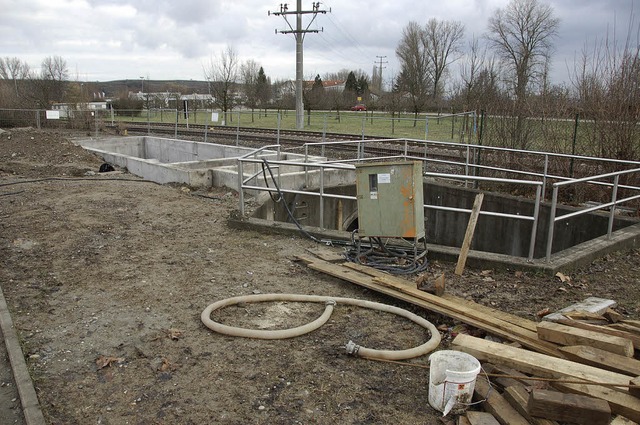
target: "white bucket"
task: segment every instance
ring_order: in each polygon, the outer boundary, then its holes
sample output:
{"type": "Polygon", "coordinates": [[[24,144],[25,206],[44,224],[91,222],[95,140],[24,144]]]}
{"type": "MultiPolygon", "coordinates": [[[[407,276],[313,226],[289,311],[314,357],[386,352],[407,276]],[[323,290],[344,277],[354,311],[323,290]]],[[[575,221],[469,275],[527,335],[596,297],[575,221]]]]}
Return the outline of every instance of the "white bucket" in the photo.
{"type": "Polygon", "coordinates": [[[473,394],[476,378],[481,369],[479,361],[474,357],[466,353],[450,350],[442,350],[433,353],[429,356],[430,366],[430,375],[428,399],[431,406],[442,412],[444,417],[449,413],[458,414],[463,413],[471,402],[473,394]]]}

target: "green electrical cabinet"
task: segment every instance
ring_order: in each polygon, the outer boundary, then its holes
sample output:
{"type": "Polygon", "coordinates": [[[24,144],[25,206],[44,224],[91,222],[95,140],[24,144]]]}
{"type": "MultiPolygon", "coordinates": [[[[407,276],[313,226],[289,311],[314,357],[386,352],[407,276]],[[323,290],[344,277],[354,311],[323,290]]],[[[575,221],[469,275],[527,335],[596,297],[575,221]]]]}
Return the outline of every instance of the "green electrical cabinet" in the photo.
{"type": "Polygon", "coordinates": [[[422,166],[418,160],[414,162],[395,162],[356,164],[356,178],[358,217],[358,234],[363,237],[423,238],[425,234],[423,199],[422,166]]]}

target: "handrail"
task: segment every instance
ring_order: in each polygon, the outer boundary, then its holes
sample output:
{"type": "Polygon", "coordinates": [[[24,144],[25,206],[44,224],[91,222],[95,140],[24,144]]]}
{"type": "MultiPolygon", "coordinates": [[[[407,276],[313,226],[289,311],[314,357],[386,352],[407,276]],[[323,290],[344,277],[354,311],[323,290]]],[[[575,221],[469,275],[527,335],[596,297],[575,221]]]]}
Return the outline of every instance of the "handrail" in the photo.
{"type": "Polygon", "coordinates": [[[636,199],[640,199],[640,194],[630,196],[620,199],[617,198],[617,192],[620,187],[633,190],[640,190],[640,187],[623,185],[619,185],[619,178],[623,175],[640,172],[640,168],[634,168],[635,169],[617,171],[604,174],[559,182],[554,183],[547,239],[547,243],[545,261],[549,262],[552,254],[553,238],[555,227],[555,223],[592,212],[604,209],[609,208],[609,217],[606,236],[609,241],[611,238],[616,206],[632,201],[636,199]],[[557,216],[558,193],[560,188],[576,185],[581,183],[596,184],[612,186],[611,202],[601,204],[557,216]],[[613,183],[609,183],[599,182],[600,179],[612,178],[614,179],[613,183]]]}
{"type": "MultiPolygon", "coordinates": [[[[283,193],[301,193],[320,197],[321,207],[325,198],[354,199],[356,197],[326,193],[324,185],[325,171],[332,169],[354,170],[356,163],[395,159],[422,161],[423,165],[423,175],[429,177],[465,181],[465,186],[468,181],[503,183],[531,186],[536,192],[533,215],[522,215],[480,210],[481,215],[523,220],[532,222],[532,228],[528,260],[533,261],[536,235],[540,209],[548,181],[554,179],[550,215],[550,219],[546,244],[546,262],[550,261],[553,241],[553,234],[555,222],[609,207],[613,211],[617,205],[640,198],[640,194],[617,200],[617,190],[621,188],[640,191],[640,187],[619,184],[618,180],[621,175],[640,172],[640,168],[636,168],[576,179],[559,175],[549,174],[549,159],[554,158],[566,158],[624,165],[640,165],[638,161],[621,160],[506,148],[439,141],[398,138],[396,139],[380,139],[310,142],[304,144],[304,162],[293,161],[258,159],[257,154],[269,148],[280,147],[280,145],[270,145],[244,155],[238,159],[240,173],[245,162],[250,163],[261,163],[265,161],[274,165],[286,165],[290,167],[301,167],[305,172],[305,184],[309,186],[309,169],[319,169],[319,193],[306,190],[279,189],[283,193]],[[611,202],[557,217],[558,189],[581,183],[601,185],[613,188],[611,202]],[[544,172],[512,168],[481,165],[471,160],[480,151],[497,153],[519,153],[536,156],[544,160],[544,172]],[[358,145],[356,158],[325,160],[321,162],[310,162],[309,148],[321,146],[323,154],[325,147],[344,146],[358,145]],[[391,155],[364,157],[365,146],[377,143],[397,144],[402,153],[391,155]],[[428,157],[428,148],[455,149],[460,150],[460,160],[448,160],[428,157]],[[464,167],[464,174],[454,174],[426,172],[429,163],[464,167]],[[526,175],[533,180],[509,178],[474,176],[477,170],[490,170],[514,175],[526,175]],[[408,148],[409,143],[424,149],[424,157],[409,155],[408,148]],[[612,178],[616,179],[613,183],[598,180],[612,178]]],[[[260,175],[259,171],[246,180],[240,175],[239,190],[247,189],[273,192],[278,189],[246,185],[250,180],[260,175]]],[[[470,213],[471,209],[464,209],[424,204],[425,209],[470,213]]],[[[611,230],[614,216],[611,212],[607,237],[611,237],[611,230]]],[[[241,194],[241,212],[244,213],[244,200],[241,194]]],[[[324,226],[322,212],[320,218],[320,227],[324,226]]]]}

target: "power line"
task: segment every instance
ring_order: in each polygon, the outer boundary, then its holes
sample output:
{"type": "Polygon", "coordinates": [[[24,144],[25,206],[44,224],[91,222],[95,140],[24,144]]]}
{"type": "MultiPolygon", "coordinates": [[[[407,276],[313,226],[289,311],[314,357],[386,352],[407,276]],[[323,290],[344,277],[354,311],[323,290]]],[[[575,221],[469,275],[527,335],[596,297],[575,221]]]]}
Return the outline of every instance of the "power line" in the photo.
{"type": "Polygon", "coordinates": [[[376,55],[377,60],[373,63],[377,65],[379,70],[378,73],[378,87],[380,94],[382,91],[382,84],[383,79],[382,78],[382,74],[383,64],[388,64],[388,61],[384,61],[382,60],[386,59],[386,55],[382,56],[376,55]]]}
{"type": "Polygon", "coordinates": [[[287,34],[293,34],[296,40],[296,128],[300,130],[304,128],[304,114],[302,93],[303,69],[303,42],[305,34],[310,33],[318,33],[319,30],[308,29],[314,21],[318,13],[326,14],[327,10],[320,10],[320,2],[312,2],[312,10],[302,10],[302,0],[297,0],[296,11],[289,11],[289,7],[287,3],[280,3],[280,12],[269,12],[269,15],[282,16],[289,27],[289,30],[276,30],[276,33],[287,34]],[[302,16],[307,14],[313,15],[309,23],[306,28],[302,29],[302,16]],[[288,19],[288,15],[295,15],[296,19],[295,29],[288,19]]]}

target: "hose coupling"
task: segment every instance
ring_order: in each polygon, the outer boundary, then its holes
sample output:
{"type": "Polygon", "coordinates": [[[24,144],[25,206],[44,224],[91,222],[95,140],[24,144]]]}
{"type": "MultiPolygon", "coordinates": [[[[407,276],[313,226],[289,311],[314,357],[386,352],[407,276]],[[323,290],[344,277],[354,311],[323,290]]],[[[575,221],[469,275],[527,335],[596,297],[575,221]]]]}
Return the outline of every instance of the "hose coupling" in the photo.
{"type": "Polygon", "coordinates": [[[347,354],[356,356],[357,355],[360,348],[360,346],[355,343],[351,340],[346,344],[345,348],[347,354]]]}
{"type": "Polygon", "coordinates": [[[331,299],[325,301],[325,305],[330,305],[334,306],[338,304],[337,303],[335,300],[331,299]]]}

